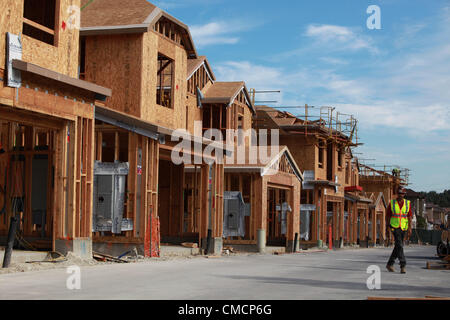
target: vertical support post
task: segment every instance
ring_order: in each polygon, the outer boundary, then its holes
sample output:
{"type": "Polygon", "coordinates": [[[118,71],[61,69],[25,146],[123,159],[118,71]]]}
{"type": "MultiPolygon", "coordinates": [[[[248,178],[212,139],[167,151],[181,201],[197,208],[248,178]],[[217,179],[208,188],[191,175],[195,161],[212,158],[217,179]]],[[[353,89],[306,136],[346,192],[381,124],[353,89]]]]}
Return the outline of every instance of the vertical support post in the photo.
{"type": "Polygon", "coordinates": [[[266,250],[266,231],[262,229],[258,229],[257,232],[257,242],[258,252],[262,254],[264,254],[266,250]]]}
{"type": "Polygon", "coordinates": [[[212,186],[213,174],[213,166],[209,164],[208,189],[208,232],[207,237],[206,254],[208,254],[212,251],[214,251],[215,250],[211,250],[212,240],[212,204],[213,190],[212,186]]]}
{"type": "Polygon", "coordinates": [[[5,251],[3,263],[3,268],[8,268],[10,264],[11,260],[11,256],[12,254],[15,237],[18,223],[19,220],[15,217],[11,217],[11,221],[8,235],[7,244],[5,251]]]}
{"type": "Polygon", "coordinates": [[[293,253],[297,252],[298,250],[298,245],[299,233],[295,233],[294,244],[293,249],[293,253]]]}

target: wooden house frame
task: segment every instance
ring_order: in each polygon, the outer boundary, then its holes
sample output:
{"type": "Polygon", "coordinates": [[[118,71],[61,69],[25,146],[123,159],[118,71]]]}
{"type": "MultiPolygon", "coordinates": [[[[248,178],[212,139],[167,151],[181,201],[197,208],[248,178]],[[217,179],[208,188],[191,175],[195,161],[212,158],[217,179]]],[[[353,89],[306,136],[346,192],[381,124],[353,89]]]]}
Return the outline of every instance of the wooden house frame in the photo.
{"type": "Polygon", "coordinates": [[[354,220],[353,216],[346,218],[346,212],[350,214],[345,198],[345,188],[352,186],[357,186],[357,175],[351,166],[351,156],[349,156],[349,148],[355,146],[351,139],[341,132],[330,130],[317,121],[302,120],[287,112],[282,112],[266,106],[257,106],[257,116],[254,123],[255,129],[280,129],[280,145],[286,145],[291,152],[296,163],[305,176],[305,180],[302,187],[301,208],[310,214],[309,239],[301,241],[301,246],[308,247],[331,243],[332,247],[339,247],[344,243],[346,223],[350,224],[354,220]]]}
{"type": "Polygon", "coordinates": [[[371,233],[369,245],[385,245],[386,237],[386,209],[388,204],[385,200],[383,192],[379,192],[378,195],[376,193],[372,193],[370,196],[373,202],[372,209],[373,209],[372,213],[374,214],[372,217],[372,227],[370,231],[371,233]]]}
{"type": "Polygon", "coordinates": [[[72,251],[84,257],[92,257],[91,244],[92,231],[91,226],[94,143],[94,112],[95,104],[111,95],[112,90],[77,79],[79,30],[63,27],[62,21],[68,21],[70,13],[68,9],[70,5],[80,5],[78,0],[58,0],[50,3],[46,16],[32,15],[35,3],[26,0],[8,1],[0,14],[0,33],[4,39],[0,49],[0,145],[0,183],[2,191],[0,198],[4,206],[0,220],[0,237],[4,238],[8,232],[10,216],[20,217],[19,242],[22,248],[29,249],[57,250],[62,253],[72,251]],[[12,69],[21,74],[20,85],[13,87],[8,86],[6,79],[8,75],[3,67],[6,63],[6,33],[20,36],[22,58],[12,60],[12,69]]]}
{"type": "Polygon", "coordinates": [[[202,135],[202,124],[196,130],[195,123],[203,123],[203,112],[201,99],[207,91],[214,83],[216,79],[211,67],[206,57],[205,56],[201,56],[195,59],[188,59],[187,68],[187,79],[186,112],[186,129],[189,133],[197,135],[197,136],[202,135]]]}
{"type": "Polygon", "coordinates": [[[234,246],[243,245],[247,247],[268,246],[285,247],[288,253],[300,248],[294,240],[298,239],[300,229],[300,193],[303,176],[287,147],[280,146],[278,154],[272,155],[268,164],[257,163],[253,165],[249,159],[249,149],[246,150],[246,164],[241,164],[225,165],[225,190],[233,192],[237,191],[242,194],[244,202],[250,204],[251,211],[245,222],[246,228],[245,237],[240,239],[233,238],[224,239],[225,244],[234,246]],[[288,204],[291,210],[287,213],[285,234],[282,230],[282,207],[284,203],[288,204]],[[258,233],[261,229],[266,234],[265,243],[258,243],[258,233]]]}
{"type": "MultiPolygon", "coordinates": [[[[196,175],[186,174],[183,165],[174,165],[171,155],[179,142],[170,140],[175,131],[192,128],[195,117],[190,117],[186,102],[188,65],[199,57],[187,26],[165,12],[144,0],[118,1],[97,0],[86,7],[81,16],[81,41],[84,51],[80,53],[83,64],[82,73],[85,79],[101,85],[109,85],[113,90],[113,94],[102,107],[97,108],[95,134],[97,160],[128,162],[130,166],[127,184],[126,218],[134,220],[134,230],[125,232],[119,235],[105,234],[94,234],[94,248],[120,254],[134,247],[147,256],[157,255],[159,243],[169,243],[196,242],[209,253],[221,252],[221,233],[219,224],[222,218],[221,204],[223,200],[223,166],[215,162],[215,153],[211,154],[213,164],[208,165],[204,157],[197,166],[196,175]],[[183,202],[186,192],[193,192],[195,200],[195,222],[189,233],[184,227],[185,223],[194,221],[191,215],[186,219],[184,209],[189,203],[183,202]],[[157,232],[160,239],[153,239],[157,232]]],[[[201,155],[211,142],[198,136],[194,137],[193,133],[184,135],[191,143],[191,151],[187,153],[191,160],[201,155]]],[[[216,143],[216,152],[224,152],[223,145],[216,143]]]]}

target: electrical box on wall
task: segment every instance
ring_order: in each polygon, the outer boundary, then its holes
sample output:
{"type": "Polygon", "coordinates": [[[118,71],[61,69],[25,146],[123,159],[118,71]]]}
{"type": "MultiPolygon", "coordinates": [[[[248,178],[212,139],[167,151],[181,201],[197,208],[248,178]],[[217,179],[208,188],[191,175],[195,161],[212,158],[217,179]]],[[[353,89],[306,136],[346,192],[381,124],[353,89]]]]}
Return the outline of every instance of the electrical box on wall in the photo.
{"type": "Polygon", "coordinates": [[[251,209],[250,204],[245,204],[241,192],[224,192],[224,221],[223,228],[224,226],[223,235],[224,238],[231,237],[245,237],[245,217],[251,215],[251,209]]]}
{"type": "Polygon", "coordinates": [[[123,219],[123,215],[125,199],[125,187],[127,176],[129,172],[129,163],[106,163],[96,162],[94,168],[94,195],[93,218],[93,232],[111,232],[114,234],[119,234],[124,231],[129,231],[133,230],[133,222],[129,219],[123,219]]]}

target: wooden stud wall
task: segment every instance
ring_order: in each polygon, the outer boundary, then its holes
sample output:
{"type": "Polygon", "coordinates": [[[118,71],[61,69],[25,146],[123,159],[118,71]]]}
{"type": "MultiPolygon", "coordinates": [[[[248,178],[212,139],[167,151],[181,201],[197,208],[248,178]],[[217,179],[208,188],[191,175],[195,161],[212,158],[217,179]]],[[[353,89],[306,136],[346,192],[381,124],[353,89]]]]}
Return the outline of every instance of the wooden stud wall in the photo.
{"type": "Polygon", "coordinates": [[[108,134],[113,136],[114,148],[114,160],[120,160],[120,150],[128,149],[127,160],[130,166],[130,170],[127,180],[127,200],[125,206],[126,209],[124,217],[132,219],[134,223],[134,227],[133,231],[124,232],[120,235],[114,235],[100,236],[100,233],[94,234],[94,241],[98,242],[127,243],[142,243],[151,241],[147,237],[150,226],[150,218],[152,214],[154,218],[158,217],[158,205],[159,147],[157,141],[108,125],[101,125],[97,124],[95,131],[96,151],[95,155],[97,161],[102,161],[102,151],[103,137],[108,134]],[[137,203],[139,200],[137,196],[138,188],[137,180],[138,170],[137,165],[138,149],[142,149],[142,167],[140,197],[140,211],[137,212],[138,208],[137,203]],[[126,145],[121,145],[119,137],[124,134],[127,136],[126,145]],[[139,229],[136,225],[139,218],[139,229]]]}
{"type": "MultiPolygon", "coordinates": [[[[2,124],[2,145],[7,139],[5,146],[12,151],[12,140],[11,135],[17,127],[14,121],[29,125],[24,132],[26,166],[23,171],[27,180],[25,184],[26,203],[24,235],[30,237],[36,237],[40,234],[32,227],[31,208],[31,160],[35,154],[49,154],[49,173],[54,165],[55,181],[48,181],[48,210],[46,236],[53,241],[53,248],[55,239],[89,238],[91,233],[92,187],[93,133],[93,120],[79,117],[76,122],[66,121],[54,122],[51,127],[46,127],[49,121],[48,119],[22,111],[16,111],[12,114],[6,107],[0,107],[3,121],[9,120],[8,125],[2,124]],[[34,151],[36,132],[43,130],[47,132],[45,138],[50,147],[49,151],[34,151]],[[30,123],[34,123],[37,127],[32,127],[30,123]],[[54,182],[54,189],[50,188],[54,182]],[[5,138],[7,133],[9,138],[5,138]]],[[[7,213],[12,208],[7,200],[7,213]]],[[[7,231],[3,226],[2,230],[7,231]]]]}
{"type": "Polygon", "coordinates": [[[267,231],[268,206],[267,208],[268,188],[282,189],[287,191],[287,200],[294,212],[289,215],[287,230],[287,240],[294,241],[295,233],[299,233],[300,219],[300,192],[301,186],[299,181],[294,175],[280,172],[278,175],[270,176],[262,176],[258,173],[229,173],[225,174],[225,189],[228,191],[240,191],[245,197],[244,186],[244,179],[251,184],[247,187],[250,192],[249,201],[251,205],[251,214],[249,221],[248,233],[245,237],[245,240],[253,241],[257,241],[257,230],[262,229],[267,231]],[[233,180],[239,181],[237,185],[233,180]]]}

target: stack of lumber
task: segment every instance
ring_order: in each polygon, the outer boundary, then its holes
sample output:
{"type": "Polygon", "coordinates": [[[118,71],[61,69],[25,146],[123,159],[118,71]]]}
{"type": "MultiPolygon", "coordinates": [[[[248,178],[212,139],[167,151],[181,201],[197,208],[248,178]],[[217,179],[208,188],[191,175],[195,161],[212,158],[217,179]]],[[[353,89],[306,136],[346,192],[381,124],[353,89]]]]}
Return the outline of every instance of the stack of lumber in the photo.
{"type": "Polygon", "coordinates": [[[128,263],[128,261],[114,257],[108,255],[95,252],[93,252],[93,258],[98,261],[107,262],[124,263],[128,263]]]}

